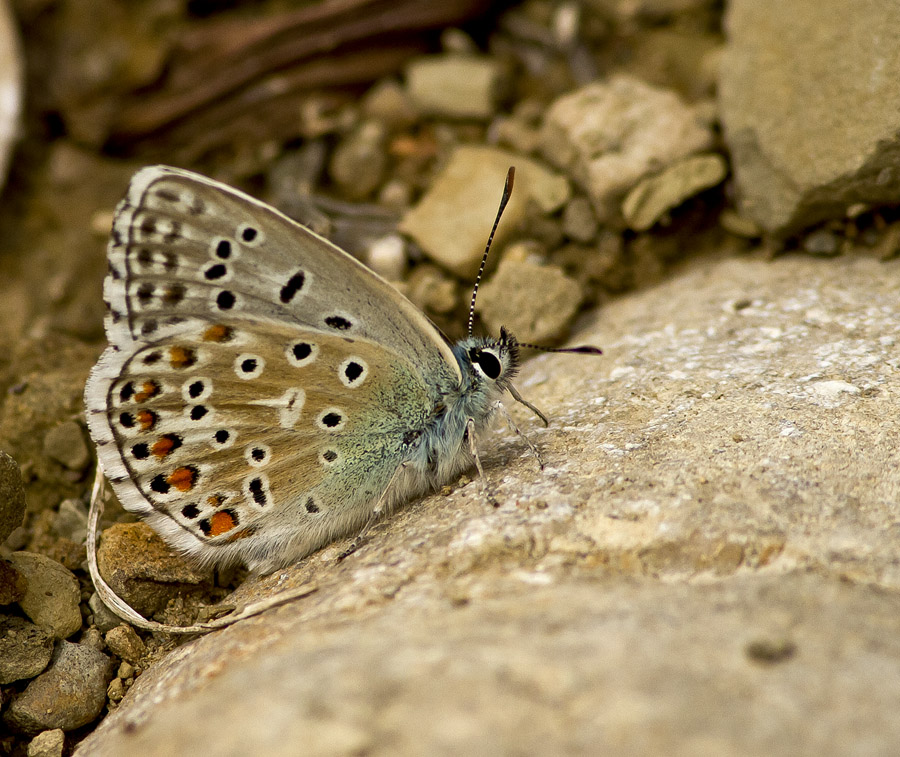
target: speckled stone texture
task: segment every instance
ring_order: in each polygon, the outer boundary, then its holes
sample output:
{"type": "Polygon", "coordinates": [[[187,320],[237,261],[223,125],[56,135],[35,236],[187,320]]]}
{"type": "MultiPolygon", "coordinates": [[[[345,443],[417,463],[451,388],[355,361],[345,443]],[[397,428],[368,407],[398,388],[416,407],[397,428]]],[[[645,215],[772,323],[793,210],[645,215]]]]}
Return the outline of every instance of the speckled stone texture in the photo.
{"type": "Polygon", "coordinates": [[[246,583],[234,599],[241,601],[312,581],[320,588],[304,599],[182,646],[138,679],[118,710],[78,747],[78,755],[259,754],[371,755],[444,754],[892,755],[900,750],[900,587],[897,444],[899,261],[746,258],[702,261],[666,283],[610,304],[576,341],[603,345],[605,357],[544,355],[526,365],[517,386],[553,419],[549,430],[514,409],[522,427],[541,448],[548,465],[541,473],[519,439],[505,429],[486,445],[484,459],[501,507],[485,503],[477,480],[413,504],[374,529],[361,551],[338,563],[345,541],[330,546],[292,569],[246,583]]]}

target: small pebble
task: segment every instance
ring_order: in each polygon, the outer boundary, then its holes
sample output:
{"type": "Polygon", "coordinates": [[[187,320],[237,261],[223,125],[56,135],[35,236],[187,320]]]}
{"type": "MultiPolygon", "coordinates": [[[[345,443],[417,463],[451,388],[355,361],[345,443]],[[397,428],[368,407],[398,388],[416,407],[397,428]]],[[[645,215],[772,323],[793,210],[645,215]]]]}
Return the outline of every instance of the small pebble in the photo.
{"type": "Polygon", "coordinates": [[[123,679],[127,679],[132,677],[135,673],[135,667],[130,663],[124,660],[120,665],[117,673],[117,677],[123,679]]]}
{"type": "Polygon", "coordinates": [[[122,659],[134,664],[139,661],[146,652],[146,647],[144,643],[130,625],[123,623],[107,632],[105,637],[106,643],[111,652],[122,659]]]}
{"type": "Polygon", "coordinates": [[[7,725],[17,730],[32,732],[51,729],[73,730],[92,722],[101,712],[106,702],[106,692],[109,681],[113,678],[112,660],[92,647],[61,641],[47,670],[32,680],[4,711],[3,718],[7,725]]]}
{"type": "Polygon", "coordinates": [[[93,623],[100,632],[105,633],[121,624],[122,620],[111,610],[104,604],[98,593],[91,594],[88,604],[93,614],[93,623]]]}
{"type": "Polygon", "coordinates": [[[122,679],[117,677],[112,680],[107,688],[107,696],[111,702],[119,702],[124,697],[125,691],[124,683],[122,679]]]}
{"type": "Polygon", "coordinates": [[[840,253],[840,245],[837,235],[832,231],[828,229],[819,229],[812,232],[805,237],[803,241],[803,248],[808,254],[824,257],[831,257],[840,253]]]}
{"type": "Polygon", "coordinates": [[[76,471],[83,471],[90,461],[90,455],[81,426],[76,421],[66,421],[52,428],[45,434],[43,447],[45,454],[60,463],[69,470],[76,471]]]}
{"type": "Polygon", "coordinates": [[[80,629],[82,625],[82,618],[79,605],[81,600],[79,583],[74,574],[59,563],[41,554],[22,551],[13,553],[10,557],[10,561],[18,572],[24,576],[26,584],[25,594],[18,604],[34,623],[48,630],[58,639],[65,639],[80,629]]]}
{"type": "Polygon", "coordinates": [[[594,239],[599,228],[599,224],[590,202],[586,197],[574,197],[565,207],[562,222],[563,233],[570,239],[579,242],[586,243],[594,239]]]}
{"type": "Polygon", "coordinates": [[[329,163],[329,174],[344,196],[351,200],[360,200],[369,196],[381,183],[387,163],[385,145],[387,136],[384,125],[376,121],[367,121],[355,130],[337,145],[329,163]]]}
{"type": "Polygon", "coordinates": [[[41,732],[35,736],[28,745],[26,753],[27,757],[62,757],[65,744],[65,732],[61,729],[54,729],[41,732]]]}
{"type": "Polygon", "coordinates": [[[502,75],[501,64],[497,59],[483,56],[447,54],[418,58],[408,65],[406,72],[407,90],[412,101],[422,113],[455,118],[487,119],[495,112],[502,75]]]}
{"type": "Polygon", "coordinates": [[[366,251],[365,261],[367,266],[384,278],[389,281],[398,281],[402,279],[406,269],[407,259],[404,240],[397,234],[392,234],[377,239],[370,243],[366,251]]]}

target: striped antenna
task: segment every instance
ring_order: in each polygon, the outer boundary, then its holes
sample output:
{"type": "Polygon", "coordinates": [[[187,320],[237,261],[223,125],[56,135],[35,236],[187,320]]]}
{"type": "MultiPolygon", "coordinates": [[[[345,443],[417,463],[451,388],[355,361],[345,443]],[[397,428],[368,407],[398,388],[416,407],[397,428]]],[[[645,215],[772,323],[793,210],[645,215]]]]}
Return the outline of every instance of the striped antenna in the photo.
{"type": "Polygon", "coordinates": [[[552,353],[565,353],[584,354],[603,355],[601,348],[588,345],[566,348],[552,348],[529,343],[523,343],[519,342],[519,347],[526,348],[538,351],[552,353]]]}
{"type": "Polygon", "coordinates": [[[468,325],[468,336],[472,337],[474,318],[475,306],[479,285],[485,269],[486,263],[493,239],[502,215],[509,200],[513,189],[515,174],[515,167],[509,167],[499,208],[490,233],[475,282],[469,310],[468,325]]]}

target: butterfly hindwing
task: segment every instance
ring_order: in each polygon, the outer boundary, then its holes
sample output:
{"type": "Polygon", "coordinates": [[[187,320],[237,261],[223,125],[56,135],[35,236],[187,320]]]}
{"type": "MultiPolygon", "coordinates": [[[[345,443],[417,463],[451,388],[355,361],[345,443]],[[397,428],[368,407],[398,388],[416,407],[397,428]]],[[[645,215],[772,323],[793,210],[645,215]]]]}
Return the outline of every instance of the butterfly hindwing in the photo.
{"type": "Polygon", "coordinates": [[[297,557],[364,523],[402,460],[405,431],[425,427],[437,401],[409,361],[367,340],[351,340],[318,331],[268,324],[263,331],[250,325],[228,328],[212,323],[206,334],[184,333],[181,338],[169,337],[138,350],[124,362],[117,378],[108,385],[106,420],[113,441],[99,452],[105,468],[122,474],[111,478],[124,507],[141,512],[174,544],[205,559],[228,562],[239,557],[252,565],[275,551],[289,549],[297,557]]]}

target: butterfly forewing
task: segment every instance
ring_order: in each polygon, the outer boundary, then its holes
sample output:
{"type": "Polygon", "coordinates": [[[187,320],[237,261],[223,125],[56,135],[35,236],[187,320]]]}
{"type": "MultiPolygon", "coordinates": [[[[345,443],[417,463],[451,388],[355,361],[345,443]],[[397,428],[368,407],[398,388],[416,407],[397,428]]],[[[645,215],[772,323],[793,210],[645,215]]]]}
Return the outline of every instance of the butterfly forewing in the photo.
{"type": "Polygon", "coordinates": [[[114,345],[125,346],[128,342],[176,332],[186,319],[263,318],[296,323],[344,335],[368,337],[432,371],[460,376],[458,365],[445,341],[424,315],[390,285],[339,248],[266,205],[242,193],[201,176],[169,167],[144,168],[133,178],[127,195],[117,213],[109,252],[110,268],[106,289],[110,310],[110,336],[114,345]]]}

